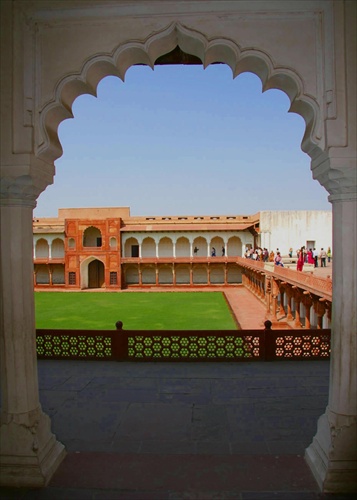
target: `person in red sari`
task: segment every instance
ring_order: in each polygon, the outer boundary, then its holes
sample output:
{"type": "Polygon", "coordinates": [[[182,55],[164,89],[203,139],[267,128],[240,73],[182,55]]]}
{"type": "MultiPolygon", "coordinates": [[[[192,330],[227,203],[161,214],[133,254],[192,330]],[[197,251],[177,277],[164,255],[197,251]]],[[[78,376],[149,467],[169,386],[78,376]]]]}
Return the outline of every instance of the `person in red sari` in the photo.
{"type": "Polygon", "coordinates": [[[301,247],[300,251],[299,252],[297,264],[297,271],[303,271],[303,267],[305,258],[305,254],[304,249],[306,247],[301,247]]]}
{"type": "Polygon", "coordinates": [[[310,264],[314,264],[314,258],[313,253],[311,247],[307,253],[307,263],[310,264]]]}

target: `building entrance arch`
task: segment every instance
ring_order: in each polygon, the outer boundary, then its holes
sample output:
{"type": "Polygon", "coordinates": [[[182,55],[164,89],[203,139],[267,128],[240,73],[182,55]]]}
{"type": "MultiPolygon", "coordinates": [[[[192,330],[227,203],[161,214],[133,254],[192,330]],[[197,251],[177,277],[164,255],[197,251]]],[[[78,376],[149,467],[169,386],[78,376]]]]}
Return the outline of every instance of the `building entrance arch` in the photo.
{"type": "Polygon", "coordinates": [[[80,266],[81,280],[81,289],[92,288],[102,288],[105,283],[105,267],[102,261],[94,257],[90,257],[82,262],[80,266]]]}
{"type": "Polygon", "coordinates": [[[4,317],[1,344],[7,347],[2,353],[3,423],[1,427],[2,484],[36,487],[46,485],[64,455],[64,449],[50,431],[50,420],[41,410],[38,393],[36,362],[32,270],[32,212],[38,196],[54,179],[54,161],[62,155],[57,126],[65,119],[73,117],[72,104],[78,96],[85,93],[95,95],[98,84],[105,76],[114,75],[124,80],[126,70],[137,63],[154,67],[157,60],[179,47],[182,52],[198,58],[204,67],[217,62],[228,64],[234,77],[245,71],[253,72],[262,80],[263,90],[275,88],[284,91],[290,99],[290,110],[302,115],[306,126],[301,148],[310,156],[313,175],[328,191],[333,208],[333,336],[329,403],[325,413],[319,420],[317,433],[305,456],[322,490],[333,492],[350,491],[355,488],[356,460],[354,444],[356,433],[356,269],[356,117],[356,3],[348,0],[268,2],[261,11],[261,2],[190,1],[177,3],[132,1],[110,3],[101,9],[101,4],[88,0],[66,7],[42,1],[1,1],[2,60],[2,96],[1,192],[2,309],[4,317]]]}

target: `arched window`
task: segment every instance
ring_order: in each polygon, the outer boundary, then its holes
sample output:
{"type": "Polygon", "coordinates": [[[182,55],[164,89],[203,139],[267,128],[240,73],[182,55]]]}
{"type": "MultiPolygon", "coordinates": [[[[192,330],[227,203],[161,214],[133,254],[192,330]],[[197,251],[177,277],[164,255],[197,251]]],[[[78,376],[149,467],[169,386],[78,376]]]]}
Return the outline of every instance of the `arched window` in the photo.
{"type": "Polygon", "coordinates": [[[98,228],[91,226],[84,231],[83,236],[83,247],[101,247],[102,245],[102,237],[101,232],[98,228]]]}
{"type": "Polygon", "coordinates": [[[51,252],[52,258],[62,258],[65,256],[64,247],[64,243],[62,239],[56,238],[57,239],[53,240],[51,247],[51,252]]]}
{"type": "Polygon", "coordinates": [[[110,240],[110,248],[112,249],[116,249],[117,247],[117,239],[115,237],[111,237],[110,240]]]}
{"type": "Polygon", "coordinates": [[[36,242],[36,250],[35,254],[37,259],[45,259],[49,258],[49,246],[47,240],[46,240],[42,238],[36,242]]]}

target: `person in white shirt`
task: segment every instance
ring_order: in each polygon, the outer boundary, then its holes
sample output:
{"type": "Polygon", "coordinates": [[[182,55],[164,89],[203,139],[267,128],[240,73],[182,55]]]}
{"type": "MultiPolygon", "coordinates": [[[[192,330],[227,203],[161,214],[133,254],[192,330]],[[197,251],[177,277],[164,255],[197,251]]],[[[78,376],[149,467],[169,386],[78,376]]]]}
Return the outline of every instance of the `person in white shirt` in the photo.
{"type": "Polygon", "coordinates": [[[319,253],[321,267],[326,267],[326,263],[327,253],[324,249],[325,248],[321,248],[320,255],[319,253]]]}

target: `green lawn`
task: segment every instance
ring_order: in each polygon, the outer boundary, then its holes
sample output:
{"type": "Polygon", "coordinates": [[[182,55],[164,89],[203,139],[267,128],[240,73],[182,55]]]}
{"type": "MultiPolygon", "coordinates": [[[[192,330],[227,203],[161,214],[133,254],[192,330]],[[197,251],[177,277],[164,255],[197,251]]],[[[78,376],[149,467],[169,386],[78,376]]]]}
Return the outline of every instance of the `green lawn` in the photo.
{"type": "Polygon", "coordinates": [[[44,292],[35,292],[36,328],[75,329],[115,329],[115,322],[120,319],[124,324],[124,329],[133,330],[190,330],[223,330],[238,329],[222,292],[194,292],[142,293],[132,292],[128,293],[44,292]]]}

